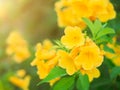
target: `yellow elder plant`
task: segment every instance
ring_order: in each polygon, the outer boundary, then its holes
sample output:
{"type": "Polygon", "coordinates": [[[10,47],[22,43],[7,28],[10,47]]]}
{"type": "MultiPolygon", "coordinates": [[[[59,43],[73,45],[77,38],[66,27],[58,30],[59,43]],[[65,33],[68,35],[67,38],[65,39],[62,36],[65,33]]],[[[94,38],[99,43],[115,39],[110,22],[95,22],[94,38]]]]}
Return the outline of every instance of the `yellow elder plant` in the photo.
{"type": "MultiPolygon", "coordinates": [[[[109,41],[110,43],[111,35],[115,34],[115,32],[112,28],[108,27],[106,23],[102,23],[114,18],[115,18],[116,14],[113,7],[112,3],[108,0],[59,0],[59,1],[55,3],[55,10],[57,14],[58,18],[58,25],[62,27],[65,27],[63,36],[61,36],[60,40],[53,40],[53,42],[49,40],[45,40],[41,43],[36,44],[36,49],[35,58],[30,65],[38,67],[37,68],[37,73],[40,79],[43,79],[37,84],[39,85],[46,82],[46,83],[50,83],[52,90],[89,90],[90,83],[95,79],[93,78],[99,78],[101,74],[99,68],[102,64],[104,60],[104,56],[106,51],[106,48],[100,48],[101,44],[102,45],[106,46],[109,41]]],[[[111,51],[109,50],[107,49],[107,51],[111,51]]]]}
{"type": "Polygon", "coordinates": [[[53,90],[61,90],[60,87],[64,87],[64,90],[67,90],[71,88],[71,87],[75,88],[74,85],[75,83],[78,90],[81,90],[80,88],[84,88],[82,90],[88,90],[90,82],[95,78],[97,78],[100,76],[100,72],[98,68],[103,62],[104,58],[104,54],[105,54],[104,50],[99,47],[102,44],[106,42],[108,42],[106,38],[105,39],[106,35],[115,33],[114,30],[108,27],[106,27],[98,20],[94,21],[96,22],[92,22],[88,19],[84,18],[83,19],[90,29],[91,34],[87,33],[87,31],[82,31],[81,28],[76,26],[74,27],[69,26],[65,28],[64,33],[60,40],[56,40],[52,42],[49,40],[44,40],[42,44],[40,43],[37,44],[36,49],[35,59],[32,61],[31,65],[36,66],[38,71],[37,74],[38,74],[40,79],[42,79],[42,81],[37,85],[47,82],[49,82],[51,86],[52,85],[53,90]],[[68,83],[67,85],[63,85],[62,83],[68,83]],[[102,41],[103,38],[104,41],[102,41]],[[94,30],[96,29],[97,31],[94,30]],[[98,27],[99,25],[99,29],[98,27]]]}
{"type": "MultiPolygon", "coordinates": [[[[120,47],[117,43],[116,37],[114,37],[115,33],[115,30],[107,26],[107,21],[114,19],[116,17],[116,13],[112,4],[109,0],[58,0],[55,4],[55,11],[57,15],[58,26],[63,27],[64,31],[64,33],[60,38],[56,40],[52,40],[46,39],[41,42],[37,43],[35,49],[35,54],[34,59],[30,55],[30,53],[28,48],[28,44],[24,38],[23,38],[19,32],[13,31],[8,37],[6,43],[7,43],[6,52],[8,56],[12,56],[12,59],[18,62],[14,64],[20,65],[23,68],[22,64],[24,64],[23,62],[29,59],[29,57],[32,58],[31,61],[33,59],[33,61],[28,62],[37,69],[37,74],[40,80],[38,84],[39,85],[44,83],[48,83],[50,85],[51,89],[52,90],[96,90],[101,89],[101,90],[105,87],[109,84],[111,88],[111,86],[115,86],[115,90],[116,88],[120,88],[119,83],[120,85],[120,47]],[[105,75],[107,77],[104,77],[104,73],[105,75]]],[[[32,83],[31,77],[33,79],[35,75],[31,76],[34,74],[31,69],[29,70],[31,75],[30,75],[26,74],[26,71],[22,69],[23,70],[18,70],[15,74],[9,77],[9,79],[10,83],[14,85],[23,90],[31,90],[32,84],[34,84],[35,79],[32,83]]],[[[107,90],[112,90],[110,89],[104,88],[107,90]]],[[[24,66],[28,68],[26,65],[24,66]]],[[[1,81],[0,84],[1,86],[1,81]]]]}

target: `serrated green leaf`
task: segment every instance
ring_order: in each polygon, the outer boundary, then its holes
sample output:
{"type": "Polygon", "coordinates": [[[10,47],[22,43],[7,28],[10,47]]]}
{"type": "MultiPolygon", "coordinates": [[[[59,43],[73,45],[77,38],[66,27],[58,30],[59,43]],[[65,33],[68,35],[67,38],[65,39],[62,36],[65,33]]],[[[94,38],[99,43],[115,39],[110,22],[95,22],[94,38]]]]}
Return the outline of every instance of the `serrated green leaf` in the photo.
{"type": "Polygon", "coordinates": [[[108,52],[113,53],[115,53],[113,49],[105,45],[103,49],[108,52]]]}
{"type": "Polygon", "coordinates": [[[104,36],[102,37],[101,37],[95,40],[96,43],[99,44],[107,42],[109,42],[110,38],[108,36],[104,36]]]}
{"type": "Polygon", "coordinates": [[[87,75],[85,75],[79,74],[79,78],[77,80],[77,89],[80,90],[89,90],[89,80],[87,75]]]}
{"type": "Polygon", "coordinates": [[[105,28],[104,28],[97,34],[96,39],[97,39],[108,34],[114,34],[116,32],[111,28],[107,27],[105,28]]]}
{"type": "Polygon", "coordinates": [[[117,77],[117,75],[120,75],[120,67],[115,67],[111,70],[110,77],[112,79],[113,79],[117,77]]]}
{"type": "Polygon", "coordinates": [[[50,72],[47,77],[37,84],[39,85],[43,83],[47,82],[58,77],[61,77],[67,75],[66,70],[63,69],[57,66],[58,67],[54,67],[50,72]]]}
{"type": "Polygon", "coordinates": [[[95,32],[94,24],[88,19],[86,18],[83,18],[83,20],[87,25],[90,29],[91,32],[94,38],[95,32]]]}
{"type": "Polygon", "coordinates": [[[75,81],[75,77],[73,76],[67,76],[62,78],[53,86],[52,90],[69,90],[71,88],[75,81]]]}
{"type": "Polygon", "coordinates": [[[102,27],[102,24],[101,23],[97,18],[94,23],[94,27],[95,31],[94,29],[95,35],[96,35],[102,27]]]}

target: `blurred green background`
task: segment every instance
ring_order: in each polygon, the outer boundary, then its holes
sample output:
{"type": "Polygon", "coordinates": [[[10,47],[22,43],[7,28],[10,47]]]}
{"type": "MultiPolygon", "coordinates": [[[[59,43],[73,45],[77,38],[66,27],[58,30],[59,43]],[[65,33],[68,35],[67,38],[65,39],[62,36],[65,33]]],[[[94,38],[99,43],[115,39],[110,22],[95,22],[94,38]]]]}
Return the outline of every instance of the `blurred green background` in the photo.
{"type": "Polygon", "coordinates": [[[57,23],[57,18],[56,14],[54,10],[54,4],[56,0],[0,0],[0,90],[19,90],[19,88],[18,88],[9,82],[8,79],[11,75],[13,73],[20,69],[24,69],[28,72],[26,73],[30,75],[33,77],[30,84],[30,90],[48,90],[48,85],[37,86],[37,83],[40,81],[37,74],[36,73],[37,71],[35,67],[31,67],[30,64],[30,63],[34,58],[34,54],[35,50],[34,48],[37,43],[45,39],[56,39],[61,36],[62,32],[61,28],[58,28],[57,23]],[[26,39],[29,44],[29,47],[34,49],[30,49],[32,53],[32,55],[30,58],[30,60],[28,60],[20,64],[16,64],[11,58],[7,56],[5,52],[6,46],[6,40],[10,32],[16,30],[22,33],[23,38],[26,39]]]}
{"type": "Polygon", "coordinates": [[[54,10],[54,4],[56,0],[0,0],[0,35],[2,39],[3,39],[2,37],[7,36],[8,33],[13,30],[17,30],[23,33],[26,38],[33,44],[40,41],[41,39],[50,38],[55,38],[59,36],[60,36],[60,31],[58,29],[57,23],[57,19],[56,14],[54,10]]]}

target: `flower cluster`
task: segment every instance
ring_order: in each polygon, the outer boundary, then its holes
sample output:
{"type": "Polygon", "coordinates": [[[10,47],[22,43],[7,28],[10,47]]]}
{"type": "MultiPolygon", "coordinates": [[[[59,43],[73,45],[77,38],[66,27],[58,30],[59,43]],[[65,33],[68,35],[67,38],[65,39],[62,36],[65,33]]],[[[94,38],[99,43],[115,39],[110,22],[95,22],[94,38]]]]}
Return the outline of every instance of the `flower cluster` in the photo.
{"type": "MultiPolygon", "coordinates": [[[[53,46],[52,42],[46,39],[47,40],[44,40],[43,44],[39,43],[36,45],[36,50],[37,50],[35,55],[36,57],[31,64],[33,66],[37,66],[38,72],[37,72],[39,76],[40,79],[44,79],[49,73],[52,68],[55,67],[56,63],[57,65],[57,59],[56,50],[51,49],[53,46]]],[[[54,84],[54,80],[51,80],[50,82],[51,86],[53,82],[54,84]]]]}
{"type": "Polygon", "coordinates": [[[79,27],[84,28],[86,26],[82,19],[83,17],[88,18],[93,21],[97,19],[98,19],[103,22],[105,22],[111,19],[115,18],[116,14],[114,10],[113,6],[109,0],[61,0],[57,2],[56,1],[55,8],[55,9],[57,13],[58,18],[58,22],[59,26],[63,27],[64,26],[81,26],[79,27]]]}
{"type": "Polygon", "coordinates": [[[45,40],[41,46],[40,42],[38,45],[37,43],[37,48],[36,57],[34,61],[33,60],[32,65],[36,65],[38,70],[38,74],[40,77],[40,79],[44,79],[49,73],[52,68],[56,66],[60,66],[62,68],[67,70],[65,71],[69,74],[67,75],[72,75],[79,71],[84,75],[85,74],[87,74],[89,76],[89,80],[92,81],[93,78],[95,78],[99,77],[100,73],[98,69],[96,68],[98,67],[102,64],[103,60],[103,54],[99,47],[92,41],[89,37],[85,36],[86,35],[82,33],[80,28],[78,27],[66,27],[65,31],[65,35],[61,37],[61,42],[66,49],[67,49],[67,51],[63,49],[58,49],[58,50],[51,48],[53,47],[49,40],[45,40]]]}
{"type": "MultiPolygon", "coordinates": [[[[60,41],[58,40],[55,41],[55,45],[51,42],[48,40],[43,41],[43,44],[39,43],[36,45],[36,49],[35,58],[32,62],[31,64],[32,66],[36,66],[38,70],[37,74],[38,74],[40,79],[44,80],[40,83],[46,82],[50,82],[50,85],[53,85],[56,81],[56,83],[53,87],[57,88],[52,90],[57,90],[59,85],[61,85],[62,80],[64,81],[65,77],[69,82],[69,78],[71,78],[70,82],[72,82],[72,79],[74,84],[79,83],[78,86],[79,90],[82,90],[79,87],[79,84],[83,83],[83,81],[87,75],[87,79],[86,82],[87,83],[91,82],[94,78],[98,78],[100,76],[100,72],[98,68],[102,63],[104,58],[104,51],[99,48],[98,44],[100,44],[105,41],[101,39],[102,36],[104,40],[107,35],[110,34],[114,34],[114,30],[110,28],[103,26],[101,22],[105,22],[111,19],[115,18],[116,14],[114,10],[113,6],[109,0],[61,0],[55,3],[55,9],[57,13],[59,26],[65,26],[64,35],[61,37],[60,41]],[[83,30],[86,26],[87,24],[89,28],[91,33],[89,33],[83,30]],[[80,77],[83,80],[79,80],[80,77]]],[[[65,90],[68,90],[69,86],[68,87],[67,85],[65,90]]],[[[90,85],[86,84],[87,88],[90,87],[88,86],[90,85]]],[[[89,89],[84,89],[87,90],[89,89]]]]}
{"type": "Polygon", "coordinates": [[[28,59],[30,55],[30,51],[29,53],[27,42],[21,37],[23,36],[19,35],[21,34],[15,31],[13,31],[13,33],[12,31],[8,37],[6,43],[7,41],[7,47],[6,52],[9,56],[13,55],[14,60],[18,63],[20,63],[27,59],[27,57],[28,59]]]}
{"type": "Polygon", "coordinates": [[[16,73],[16,75],[10,77],[9,81],[13,84],[20,88],[24,90],[29,90],[28,87],[29,87],[30,79],[31,77],[28,75],[26,75],[26,71],[22,69],[20,71],[19,69],[16,73]]]}
{"type": "Polygon", "coordinates": [[[59,62],[59,66],[65,69],[66,69],[67,73],[70,75],[72,75],[73,74],[79,70],[80,70],[82,74],[87,74],[89,77],[89,79],[91,82],[94,77],[98,77],[100,74],[98,69],[96,68],[101,65],[103,61],[103,53],[100,49],[90,38],[86,36],[82,33],[80,28],[78,27],[67,27],[65,30],[65,34],[66,35],[62,36],[61,41],[65,46],[66,47],[70,49],[70,52],[66,52],[62,50],[60,50],[58,51],[60,56],[59,62]],[[92,71],[92,76],[91,74],[92,71]]]}

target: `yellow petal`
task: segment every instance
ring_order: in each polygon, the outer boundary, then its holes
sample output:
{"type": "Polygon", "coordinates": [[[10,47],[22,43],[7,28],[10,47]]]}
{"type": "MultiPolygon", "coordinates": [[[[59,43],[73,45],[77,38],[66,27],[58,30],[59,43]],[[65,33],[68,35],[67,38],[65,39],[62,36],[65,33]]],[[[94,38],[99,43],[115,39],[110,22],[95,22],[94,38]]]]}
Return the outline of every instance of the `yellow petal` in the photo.
{"type": "Polygon", "coordinates": [[[60,57],[59,62],[59,66],[67,70],[65,71],[70,75],[74,74],[76,71],[76,70],[73,59],[64,51],[60,50],[59,53],[60,57]]]}
{"type": "Polygon", "coordinates": [[[92,44],[93,42],[90,44],[85,45],[87,46],[83,46],[81,47],[79,56],[76,58],[75,63],[77,66],[82,66],[82,68],[84,68],[86,70],[91,70],[93,68],[97,67],[101,65],[103,61],[103,55],[102,55],[100,50],[99,47],[98,47],[94,44],[92,44]]]}
{"type": "Polygon", "coordinates": [[[67,47],[71,49],[72,48],[76,46],[80,46],[83,45],[85,40],[84,35],[81,31],[82,30],[78,27],[66,27],[65,31],[65,35],[61,38],[61,42],[67,47]]]}
{"type": "Polygon", "coordinates": [[[100,75],[100,71],[96,68],[92,68],[94,69],[88,70],[80,69],[80,70],[83,75],[86,74],[87,74],[90,82],[94,79],[92,78],[98,78],[100,75]]]}

